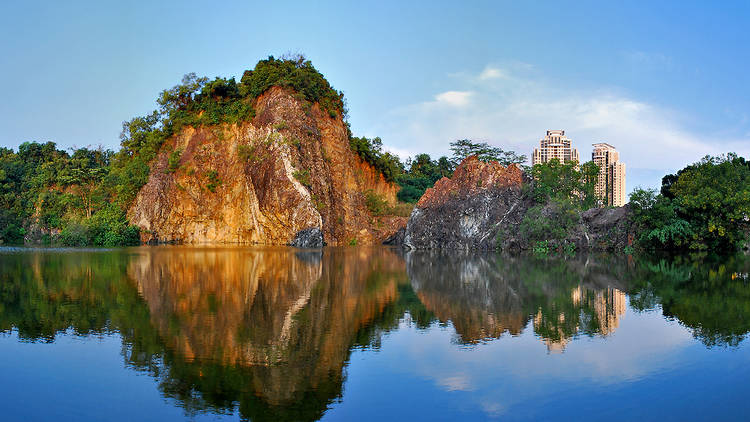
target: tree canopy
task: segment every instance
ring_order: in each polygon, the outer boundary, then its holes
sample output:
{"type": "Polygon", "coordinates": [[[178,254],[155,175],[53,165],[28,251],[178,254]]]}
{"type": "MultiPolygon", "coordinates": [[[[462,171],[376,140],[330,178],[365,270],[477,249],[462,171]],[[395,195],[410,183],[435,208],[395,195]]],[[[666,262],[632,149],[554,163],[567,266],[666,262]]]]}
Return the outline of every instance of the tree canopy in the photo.
{"type": "Polygon", "coordinates": [[[730,251],[739,248],[747,241],[750,228],[750,163],[743,158],[732,153],[722,156],[706,156],[699,162],[688,166],[674,174],[665,176],[662,180],[661,193],[657,195],[655,190],[636,189],[630,196],[634,214],[634,222],[639,226],[641,245],[646,248],[661,249],[686,249],[720,251],[730,251]]]}
{"type": "Polygon", "coordinates": [[[453,154],[450,160],[455,168],[465,159],[470,156],[475,156],[482,161],[496,161],[505,166],[512,164],[521,164],[527,161],[526,155],[520,155],[513,151],[506,151],[499,147],[491,146],[485,142],[478,143],[467,139],[462,139],[451,142],[450,147],[453,154]]]}

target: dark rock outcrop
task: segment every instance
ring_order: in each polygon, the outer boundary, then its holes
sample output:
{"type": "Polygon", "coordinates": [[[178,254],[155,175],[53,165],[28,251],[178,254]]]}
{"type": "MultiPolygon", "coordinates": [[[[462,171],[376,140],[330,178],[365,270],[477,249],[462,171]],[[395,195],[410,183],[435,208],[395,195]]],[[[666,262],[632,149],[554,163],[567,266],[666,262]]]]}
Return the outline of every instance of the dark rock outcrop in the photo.
{"type": "MultiPolygon", "coordinates": [[[[532,183],[517,165],[505,167],[496,162],[483,163],[475,157],[468,157],[456,170],[451,179],[443,178],[427,191],[414,208],[404,233],[403,246],[413,249],[461,249],[521,251],[532,249],[539,239],[532,239],[520,229],[523,221],[530,208],[538,205],[522,189],[523,183],[532,183]]],[[[620,250],[633,242],[629,234],[629,207],[615,208],[596,208],[579,213],[577,220],[572,226],[568,227],[564,238],[544,239],[548,248],[552,250],[573,244],[577,250],[620,250]]],[[[555,204],[548,204],[542,208],[541,215],[554,221],[555,204]]]]}
{"type": "Polygon", "coordinates": [[[323,235],[322,231],[318,228],[314,227],[315,228],[310,228],[299,231],[295,236],[295,237],[289,245],[301,248],[319,248],[324,246],[323,235]]]}
{"type": "Polygon", "coordinates": [[[396,246],[404,244],[404,240],[406,232],[406,227],[404,226],[396,231],[395,233],[386,239],[383,243],[385,245],[396,246]]]}
{"type": "Polygon", "coordinates": [[[514,165],[504,167],[496,162],[484,163],[474,157],[468,157],[456,170],[451,179],[445,178],[438,181],[433,188],[427,190],[414,209],[407,224],[404,242],[405,246],[416,249],[495,249],[498,225],[503,224],[510,218],[515,223],[520,223],[518,209],[525,208],[521,189],[523,174],[520,168],[514,165]]]}

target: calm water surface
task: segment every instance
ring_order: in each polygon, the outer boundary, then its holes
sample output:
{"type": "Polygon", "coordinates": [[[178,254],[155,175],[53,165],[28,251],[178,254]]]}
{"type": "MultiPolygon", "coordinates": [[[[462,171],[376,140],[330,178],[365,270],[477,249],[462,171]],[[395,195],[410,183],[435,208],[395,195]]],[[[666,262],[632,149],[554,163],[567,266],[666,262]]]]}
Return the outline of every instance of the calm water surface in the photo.
{"type": "Polygon", "coordinates": [[[384,248],[350,248],[303,251],[294,249],[153,247],[115,250],[52,250],[0,249],[0,421],[103,420],[251,420],[256,421],[317,420],[747,420],[750,410],[750,352],[746,338],[750,325],[750,259],[746,255],[719,259],[653,258],[638,260],[623,256],[592,256],[558,259],[453,253],[405,252],[384,248]]]}

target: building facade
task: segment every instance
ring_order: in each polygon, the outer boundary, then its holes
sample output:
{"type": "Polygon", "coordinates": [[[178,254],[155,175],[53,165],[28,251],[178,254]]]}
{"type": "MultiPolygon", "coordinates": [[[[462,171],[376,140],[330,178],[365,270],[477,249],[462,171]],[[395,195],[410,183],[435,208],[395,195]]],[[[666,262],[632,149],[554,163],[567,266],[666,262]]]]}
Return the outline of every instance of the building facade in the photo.
{"type": "Polygon", "coordinates": [[[625,164],[620,161],[619,152],[612,145],[605,143],[593,143],[592,160],[599,168],[599,178],[595,190],[596,195],[600,198],[600,204],[603,206],[623,206],[626,201],[626,171],[625,164]]]}
{"type": "Polygon", "coordinates": [[[532,159],[532,165],[545,163],[553,159],[557,159],[562,163],[575,161],[579,162],[579,155],[577,150],[573,148],[571,139],[567,138],[564,130],[548,130],[545,137],[540,140],[540,147],[534,149],[532,159]]]}

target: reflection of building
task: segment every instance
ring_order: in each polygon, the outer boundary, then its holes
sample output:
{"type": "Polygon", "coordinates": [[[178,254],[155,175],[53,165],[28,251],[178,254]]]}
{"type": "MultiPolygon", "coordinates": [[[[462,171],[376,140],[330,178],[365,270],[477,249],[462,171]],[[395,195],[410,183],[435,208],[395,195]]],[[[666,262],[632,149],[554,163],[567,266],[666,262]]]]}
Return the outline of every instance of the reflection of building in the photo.
{"type": "Polygon", "coordinates": [[[602,205],[624,206],[625,202],[625,164],[619,161],[619,153],[612,145],[605,143],[596,143],[592,152],[592,160],[599,168],[599,179],[595,188],[596,195],[600,198],[602,205]]]}
{"type": "Polygon", "coordinates": [[[564,130],[548,130],[545,137],[540,140],[540,147],[534,149],[532,159],[532,165],[541,164],[545,163],[553,159],[557,159],[562,163],[575,161],[579,163],[579,155],[577,150],[573,148],[571,139],[567,138],[564,130]]]}
{"type": "MultiPolygon", "coordinates": [[[[542,325],[546,327],[547,336],[542,336],[541,340],[546,344],[549,352],[554,353],[562,352],[571,339],[571,333],[576,333],[590,331],[579,323],[593,323],[592,328],[602,336],[606,336],[613,333],[619,327],[619,320],[626,310],[626,296],[624,292],[617,289],[611,288],[594,292],[585,290],[581,285],[571,292],[572,307],[578,312],[587,310],[592,312],[593,321],[577,320],[572,327],[566,324],[566,314],[562,311],[556,316],[546,316],[540,308],[534,318],[535,330],[540,331],[542,325]]],[[[569,315],[574,317],[578,315],[569,315]]]]}

